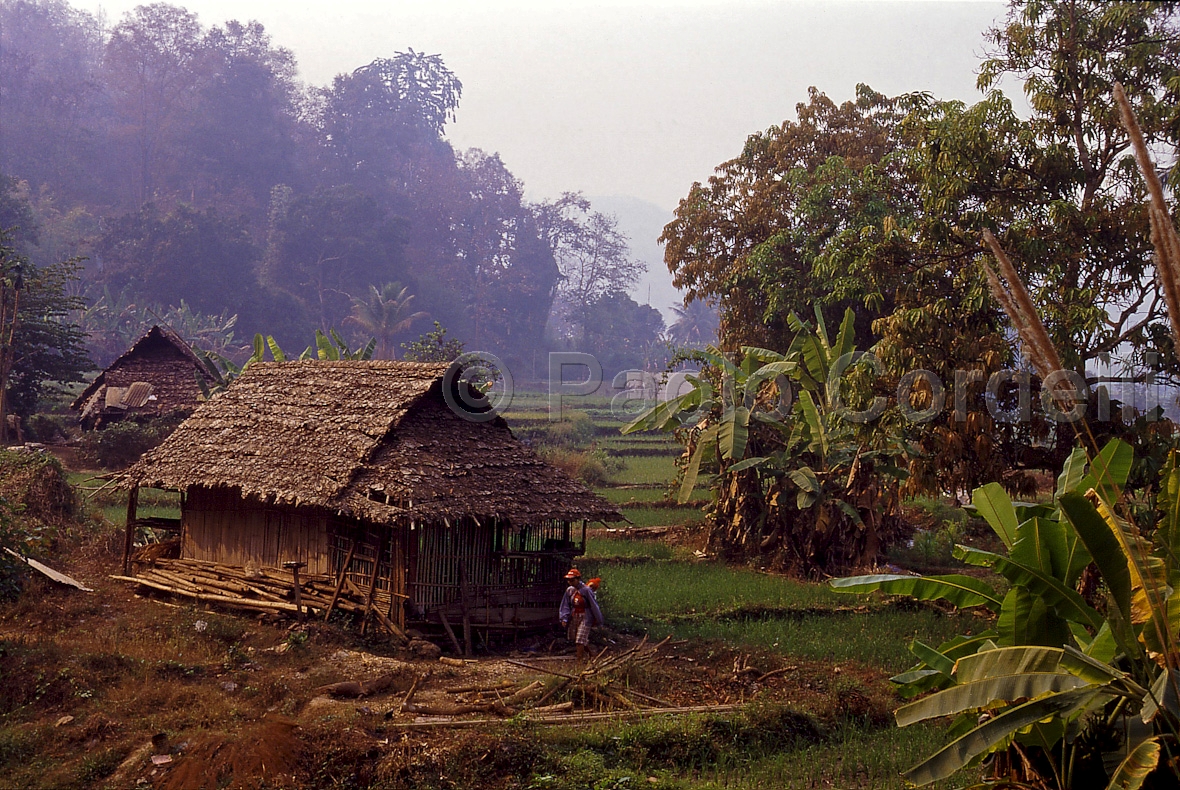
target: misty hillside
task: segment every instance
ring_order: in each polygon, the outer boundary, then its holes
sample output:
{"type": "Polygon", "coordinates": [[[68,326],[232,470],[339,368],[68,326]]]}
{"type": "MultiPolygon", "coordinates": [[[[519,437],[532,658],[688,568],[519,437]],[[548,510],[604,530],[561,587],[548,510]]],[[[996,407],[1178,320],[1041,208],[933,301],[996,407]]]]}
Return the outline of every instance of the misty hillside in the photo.
{"type": "Polygon", "coordinates": [[[609,198],[592,205],[576,193],[533,204],[524,198],[524,186],[494,152],[455,147],[446,134],[463,97],[463,76],[448,68],[445,54],[398,50],[337,75],[325,86],[303,83],[295,56],[255,21],[205,23],[180,5],[146,5],[106,23],[64,2],[0,0],[0,227],[9,231],[12,249],[42,269],[79,257],[61,309],[80,324],[82,349],[99,368],[121,353],[153,323],[169,323],[192,343],[240,361],[254,334],[272,335],[283,349],[298,354],[319,330],[356,349],[374,338],[378,355],[400,357],[420,337],[413,355],[444,353],[424,337],[436,324],[469,350],[490,351],[529,374],[552,348],[600,353],[608,370],[644,366],[661,343],[667,309],[676,296],[654,240],[671,214],[632,198],[609,198]]]}

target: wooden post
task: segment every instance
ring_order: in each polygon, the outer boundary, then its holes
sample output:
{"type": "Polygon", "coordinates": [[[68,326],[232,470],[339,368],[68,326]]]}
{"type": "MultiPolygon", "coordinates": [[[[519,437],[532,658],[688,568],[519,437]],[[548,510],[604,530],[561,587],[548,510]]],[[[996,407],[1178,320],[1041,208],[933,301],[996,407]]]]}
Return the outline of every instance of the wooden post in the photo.
{"type": "Polygon", "coordinates": [[[339,578],[329,605],[324,617],[324,621],[327,622],[338,600],[344,584],[346,576],[354,555],[357,541],[353,536],[347,556],[340,570],[339,578]]]}
{"type": "Polygon", "coordinates": [[[301,604],[301,586],[299,576],[299,570],[307,565],[303,562],[289,561],[283,563],[283,567],[292,570],[293,578],[294,602],[297,615],[301,622],[304,618],[304,613],[301,604]]]}
{"type": "Polygon", "coordinates": [[[128,496],[128,500],[126,516],[125,534],[125,538],[122,567],[122,571],[123,575],[128,575],[130,568],[130,557],[132,548],[134,531],[134,523],[136,519],[138,496],[138,485],[131,487],[128,496]]]}
{"type": "Polygon", "coordinates": [[[444,611],[441,607],[438,611],[440,620],[444,627],[445,631],[455,650],[456,654],[463,653],[462,648],[444,611]]]}

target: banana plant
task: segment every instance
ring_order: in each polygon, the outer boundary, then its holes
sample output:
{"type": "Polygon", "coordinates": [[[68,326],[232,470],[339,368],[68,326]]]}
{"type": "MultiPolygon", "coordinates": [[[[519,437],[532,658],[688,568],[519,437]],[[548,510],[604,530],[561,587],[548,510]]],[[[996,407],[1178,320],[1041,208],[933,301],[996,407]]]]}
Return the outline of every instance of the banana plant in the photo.
{"type": "Polygon", "coordinates": [[[892,679],[906,698],[935,691],[895,712],[899,727],[937,717],[956,716],[951,743],[904,775],[918,785],[942,779],[994,752],[993,779],[1037,787],[1070,788],[1101,770],[1107,788],[1139,788],[1153,771],[1176,776],[1176,764],[1160,755],[1177,755],[1180,699],[1176,637],[1180,622],[1180,597],[1173,594],[1180,577],[1180,472],[1173,454],[1162,474],[1157,521],[1150,542],[1122,512],[1126,507],[1124,488],[1134,461],[1131,447],[1115,439],[1091,459],[1079,448],[1064,464],[1052,504],[1014,504],[997,484],[974,491],[973,504],[1004,544],[1007,553],[995,553],[958,545],[955,555],[966,564],[990,568],[1010,583],[1003,597],[983,581],[964,575],[931,576],[875,575],[833,580],[832,587],[843,592],[882,592],[991,610],[995,626],[982,633],[953,639],[935,648],[916,641],[909,647],[920,663],[892,679]],[[1105,600],[1079,592],[1088,569],[1099,574],[1106,591],[1105,600]]]}
{"type": "MultiPolygon", "coordinates": [[[[196,379],[203,398],[207,400],[224,390],[251,365],[265,360],[268,350],[274,362],[285,362],[291,359],[272,336],[259,333],[254,336],[251,355],[240,367],[223,355],[193,347],[194,353],[202,363],[206,376],[196,372],[196,379]]],[[[368,343],[354,351],[332,328],[327,336],[318,328],[315,333],[314,344],[306,348],[297,359],[302,360],[371,360],[376,347],[376,338],[370,339],[368,343]]]]}
{"type": "Polygon", "coordinates": [[[689,449],[678,500],[688,502],[704,468],[717,467],[718,521],[729,521],[727,542],[758,545],[760,552],[787,546],[796,568],[805,572],[824,569],[828,563],[847,566],[876,553],[882,542],[878,522],[896,501],[895,486],[881,480],[899,479],[904,473],[896,463],[902,448],[878,426],[861,427],[844,419],[839,411],[841,375],[856,358],[853,311],[847,310],[834,340],[817,308],[814,326],[791,314],[789,321],[796,334],[786,353],[758,347],[744,346],[737,364],[714,347],[693,355],[709,368],[690,380],[691,390],[648,409],[622,430],[626,433],[644,430],[687,430],[689,449]],[[758,510],[747,518],[726,511],[732,506],[746,512],[754,502],[758,510]]]}

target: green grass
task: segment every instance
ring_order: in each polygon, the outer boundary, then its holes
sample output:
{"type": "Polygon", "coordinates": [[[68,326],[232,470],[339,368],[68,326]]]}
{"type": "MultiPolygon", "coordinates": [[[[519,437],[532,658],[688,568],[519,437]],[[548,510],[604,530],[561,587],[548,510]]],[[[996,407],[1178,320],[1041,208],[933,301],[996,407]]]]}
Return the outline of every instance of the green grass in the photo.
{"type": "Polygon", "coordinates": [[[677,469],[674,456],[637,456],[623,458],[624,465],[622,470],[613,476],[612,481],[619,484],[667,483],[676,477],[677,469]]]}
{"type": "Polygon", "coordinates": [[[655,639],[671,634],[678,638],[716,640],[732,645],[749,645],[804,659],[839,662],[856,661],[896,673],[915,663],[906,646],[915,638],[936,645],[954,635],[980,626],[971,615],[948,616],[927,607],[905,608],[884,603],[879,599],[837,593],[826,586],[707,563],[694,564],[674,562],[634,564],[590,561],[585,570],[603,578],[601,598],[611,623],[629,630],[650,632],[655,639]],[[866,611],[853,609],[872,601],[866,611]]]}
{"type": "Polygon", "coordinates": [[[656,541],[650,541],[632,540],[624,538],[595,538],[587,541],[586,558],[600,560],[610,558],[649,558],[655,560],[671,560],[675,554],[672,546],[656,541]]]}
{"type": "Polygon", "coordinates": [[[669,494],[669,488],[665,485],[651,484],[650,487],[638,488],[623,488],[619,487],[597,488],[595,492],[609,501],[616,504],[639,503],[671,503],[675,501],[669,494]]]}
{"type": "MultiPolygon", "coordinates": [[[[892,727],[876,730],[866,730],[854,727],[843,728],[829,740],[693,777],[687,786],[697,790],[724,788],[728,790],[809,790],[813,788],[844,788],[848,790],[900,790],[907,786],[899,772],[920,762],[946,740],[945,726],[937,724],[919,724],[902,729],[892,727]]],[[[926,786],[935,790],[961,786],[964,779],[958,776],[926,786]]]]}
{"type": "Polygon", "coordinates": [[[686,506],[682,507],[653,508],[649,507],[628,508],[621,508],[622,513],[635,527],[668,526],[675,526],[701,523],[704,519],[704,515],[700,508],[686,506]]]}
{"type": "Polygon", "coordinates": [[[609,594],[612,600],[612,614],[653,618],[669,614],[683,614],[691,612],[714,612],[746,604],[754,604],[771,607],[809,609],[820,607],[835,608],[855,605],[861,601],[859,596],[837,593],[825,585],[814,584],[711,563],[670,564],[653,567],[602,566],[595,575],[610,576],[609,594]]]}

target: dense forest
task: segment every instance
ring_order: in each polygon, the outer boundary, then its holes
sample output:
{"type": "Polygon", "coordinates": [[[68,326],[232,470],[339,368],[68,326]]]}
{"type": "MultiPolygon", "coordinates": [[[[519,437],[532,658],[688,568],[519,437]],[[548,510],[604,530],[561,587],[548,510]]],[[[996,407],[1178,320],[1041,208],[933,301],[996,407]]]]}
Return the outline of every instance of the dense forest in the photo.
{"type": "Polygon", "coordinates": [[[10,249],[36,271],[81,258],[58,277],[77,275],[62,295],[85,335],[76,339],[99,367],[118,355],[150,324],[164,321],[208,349],[231,354],[257,332],[273,335],[284,348],[304,348],[316,329],[334,330],[355,343],[376,337],[380,354],[389,357],[439,323],[466,347],[500,354],[520,379],[544,377],[546,350],[558,348],[598,352],[608,370],[641,365],[664,344],[660,312],[626,295],[642,270],[615,224],[576,193],[538,204],[524,201],[521,183],[494,153],[455,149],[444,134],[462,96],[462,84],[440,55],[394,51],[318,87],[300,82],[294,55],[273,41],[261,23],[232,21],[206,26],[184,7],[164,3],[144,4],[113,24],[57,0],[0,0],[0,227],[10,231],[10,249]]]}

